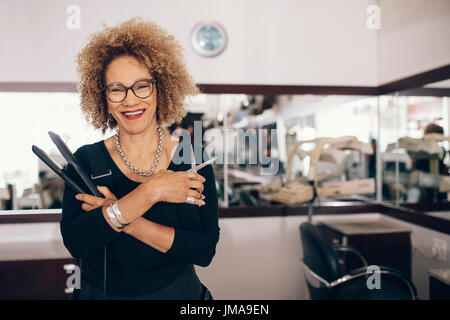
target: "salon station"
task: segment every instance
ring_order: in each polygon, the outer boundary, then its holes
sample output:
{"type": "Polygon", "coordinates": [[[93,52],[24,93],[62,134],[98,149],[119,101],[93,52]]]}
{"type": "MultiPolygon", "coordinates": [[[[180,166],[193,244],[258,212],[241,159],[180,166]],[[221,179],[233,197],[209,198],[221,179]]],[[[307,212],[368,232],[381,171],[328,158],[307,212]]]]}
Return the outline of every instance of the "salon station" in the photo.
{"type": "Polygon", "coordinates": [[[31,145],[37,145],[62,168],[68,164],[49,136],[48,131],[56,132],[73,152],[83,145],[110,137],[114,132],[102,133],[88,125],[80,111],[74,57],[91,34],[101,29],[101,21],[112,24],[137,16],[157,22],[173,33],[183,47],[187,66],[202,93],[186,100],[186,118],[168,128],[174,134],[184,129],[216,159],[213,164],[219,207],[220,237],[214,258],[208,267],[195,266],[198,275],[214,294],[214,299],[247,300],[370,299],[419,300],[450,299],[450,129],[450,2],[446,0],[350,0],[338,6],[332,1],[239,1],[174,0],[166,3],[137,1],[122,2],[98,16],[98,8],[107,5],[107,0],[63,2],[8,0],[0,4],[0,20],[15,28],[1,30],[4,45],[0,78],[0,132],[2,151],[0,159],[0,299],[68,299],[72,291],[68,279],[77,270],[77,262],[63,244],[60,228],[64,181],[32,152],[31,145]],[[382,277],[380,289],[376,277],[380,273],[382,277]]]}

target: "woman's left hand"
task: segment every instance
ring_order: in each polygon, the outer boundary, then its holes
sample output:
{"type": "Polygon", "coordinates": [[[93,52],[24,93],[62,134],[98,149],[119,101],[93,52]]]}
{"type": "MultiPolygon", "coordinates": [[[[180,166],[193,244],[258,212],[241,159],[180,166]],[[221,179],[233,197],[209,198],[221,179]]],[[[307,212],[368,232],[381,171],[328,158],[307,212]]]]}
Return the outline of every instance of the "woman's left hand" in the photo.
{"type": "Polygon", "coordinates": [[[99,207],[105,206],[110,204],[117,200],[116,196],[105,186],[97,186],[97,188],[101,194],[103,194],[106,198],[102,198],[87,194],[78,194],[74,197],[79,201],[83,201],[82,208],[85,211],[90,211],[99,207]]]}

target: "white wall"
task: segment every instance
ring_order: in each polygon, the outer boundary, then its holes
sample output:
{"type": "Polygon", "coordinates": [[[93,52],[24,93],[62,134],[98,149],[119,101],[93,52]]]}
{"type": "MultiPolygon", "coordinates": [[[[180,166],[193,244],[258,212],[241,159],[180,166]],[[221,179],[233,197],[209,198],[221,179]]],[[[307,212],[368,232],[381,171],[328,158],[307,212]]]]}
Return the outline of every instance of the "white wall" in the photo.
{"type": "Polygon", "coordinates": [[[163,1],[151,0],[118,1],[106,0],[41,0],[37,1],[15,0],[2,0],[0,4],[0,34],[2,41],[0,52],[0,82],[77,82],[74,56],[87,42],[89,35],[101,29],[101,20],[112,25],[137,15],[156,21],[172,33],[184,45],[188,67],[198,83],[253,84],[337,85],[371,86],[376,85],[376,32],[366,28],[366,8],[375,0],[251,0],[239,1],[217,0],[194,0],[190,1],[176,0],[163,1]],[[229,47],[217,58],[205,58],[196,55],[190,47],[189,36],[192,27],[201,20],[217,20],[225,27],[229,36],[229,47]],[[66,26],[67,15],[66,10],[73,3],[81,8],[81,30],[68,30],[66,26]]]}
{"type": "Polygon", "coordinates": [[[149,0],[118,1],[106,0],[41,0],[37,1],[17,0],[2,0],[0,4],[0,34],[2,41],[0,48],[0,82],[77,82],[74,57],[87,42],[89,35],[101,29],[101,21],[113,25],[137,15],[156,21],[175,35],[185,49],[187,65],[198,83],[326,85],[376,86],[450,63],[450,42],[447,37],[450,26],[450,0],[319,0],[248,0],[244,1],[172,0],[165,1],[149,0]],[[225,27],[229,36],[229,47],[218,57],[206,58],[196,55],[190,47],[189,36],[192,27],[201,20],[217,20],[225,27]],[[370,4],[379,4],[381,11],[381,27],[379,31],[366,29],[366,21],[368,17],[366,10],[370,4]],[[68,5],[77,4],[81,10],[81,30],[69,30],[66,26],[68,5]]]}
{"type": "Polygon", "coordinates": [[[379,31],[378,58],[378,82],[381,84],[399,79],[442,66],[450,64],[450,0],[378,0],[381,11],[381,27],[379,31]]]}

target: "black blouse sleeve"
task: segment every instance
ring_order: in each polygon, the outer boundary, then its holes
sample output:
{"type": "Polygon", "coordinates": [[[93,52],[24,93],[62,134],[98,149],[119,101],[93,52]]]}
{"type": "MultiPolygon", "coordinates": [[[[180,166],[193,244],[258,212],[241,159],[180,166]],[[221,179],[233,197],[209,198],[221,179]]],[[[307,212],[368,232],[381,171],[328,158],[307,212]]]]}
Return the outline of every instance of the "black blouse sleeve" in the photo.
{"type": "Polygon", "coordinates": [[[180,260],[198,265],[204,267],[208,266],[211,262],[216,252],[216,246],[219,239],[220,231],[218,220],[218,199],[215,178],[212,165],[208,165],[197,172],[205,178],[203,195],[205,196],[205,205],[198,208],[199,213],[202,226],[202,232],[197,232],[176,227],[174,240],[171,247],[166,254],[180,260]]]}
{"type": "MultiPolygon", "coordinates": [[[[103,216],[101,207],[95,209],[88,212],[81,209],[82,202],[75,199],[76,192],[66,185],[65,186],[63,195],[62,214],[62,218],[60,222],[60,229],[64,244],[70,253],[75,258],[82,258],[89,255],[102,248],[120,234],[113,230],[106,221],[103,216]]],[[[81,146],[74,154],[75,156],[86,173],[90,173],[89,163],[88,158],[81,146]]],[[[81,180],[70,165],[67,169],[67,174],[81,185],[83,185],[81,180]]]]}

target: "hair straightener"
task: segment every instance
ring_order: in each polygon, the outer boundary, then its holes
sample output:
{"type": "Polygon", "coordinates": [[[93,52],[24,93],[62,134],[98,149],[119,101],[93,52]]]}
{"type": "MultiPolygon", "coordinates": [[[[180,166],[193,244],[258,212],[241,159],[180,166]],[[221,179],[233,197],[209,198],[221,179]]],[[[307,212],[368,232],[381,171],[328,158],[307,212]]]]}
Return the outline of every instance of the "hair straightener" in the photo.
{"type": "Polygon", "coordinates": [[[50,137],[68,164],[72,166],[77,173],[81,178],[88,190],[88,192],[86,192],[85,188],[78,185],[74,180],[69,177],[61,167],[61,166],[48,156],[45,151],[34,145],[32,147],[32,151],[53,171],[66,182],[68,186],[78,193],[86,193],[91,194],[98,197],[104,197],[97,189],[94,183],[90,179],[88,175],[86,174],[77,160],[65,143],[58,134],[50,131],[48,133],[50,137]]]}

